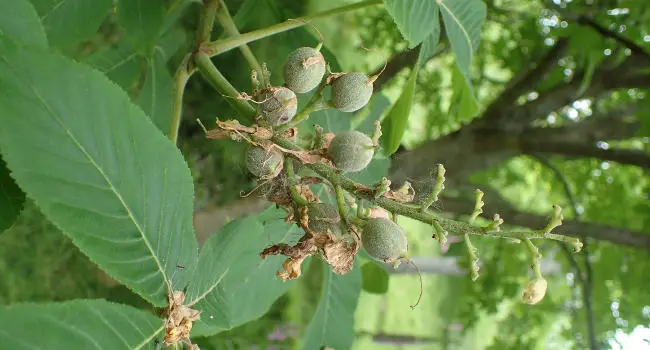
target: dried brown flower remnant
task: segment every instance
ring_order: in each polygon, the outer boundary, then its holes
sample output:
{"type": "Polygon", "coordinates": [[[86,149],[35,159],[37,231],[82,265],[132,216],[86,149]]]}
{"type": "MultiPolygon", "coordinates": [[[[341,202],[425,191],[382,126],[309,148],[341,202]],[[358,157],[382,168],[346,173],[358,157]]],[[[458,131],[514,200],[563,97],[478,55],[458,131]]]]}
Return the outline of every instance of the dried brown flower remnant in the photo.
{"type": "Polygon", "coordinates": [[[284,255],[288,257],[282,265],[284,271],[280,271],[275,274],[284,281],[298,278],[301,274],[301,264],[307,257],[317,253],[323,258],[327,264],[331,265],[334,272],[338,274],[345,274],[353,268],[354,258],[359,249],[359,243],[355,240],[350,246],[345,239],[336,237],[330,233],[313,232],[309,227],[308,207],[302,207],[299,211],[299,224],[306,232],[299,242],[293,246],[281,243],[272,246],[263,250],[260,255],[263,259],[270,255],[284,255]]]}
{"type": "Polygon", "coordinates": [[[192,309],[184,304],[185,294],[180,291],[174,291],[169,298],[169,302],[168,315],[165,324],[165,336],[163,342],[166,345],[171,345],[181,343],[185,343],[193,346],[189,338],[192,327],[192,323],[200,319],[200,311],[192,309]]]}

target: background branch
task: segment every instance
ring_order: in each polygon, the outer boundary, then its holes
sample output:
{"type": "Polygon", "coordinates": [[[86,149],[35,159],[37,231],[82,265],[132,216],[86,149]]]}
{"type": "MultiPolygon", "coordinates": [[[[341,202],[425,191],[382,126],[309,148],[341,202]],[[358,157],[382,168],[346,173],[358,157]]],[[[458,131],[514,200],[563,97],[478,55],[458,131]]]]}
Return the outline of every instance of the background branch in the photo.
{"type": "Polygon", "coordinates": [[[538,142],[538,140],[526,140],[525,138],[521,140],[521,147],[524,153],[529,154],[541,153],[552,154],[585,158],[594,158],[602,160],[611,161],[626,165],[634,165],[643,168],[650,169],[650,154],[646,152],[638,150],[618,149],[607,149],[599,148],[594,145],[591,145],[569,141],[563,142],[538,142]]]}
{"type": "Polygon", "coordinates": [[[577,23],[584,26],[590,27],[604,37],[613,39],[620,44],[630,49],[633,53],[644,57],[650,63],[650,53],[646,52],[642,47],[620,34],[606,28],[595,21],[595,20],[588,16],[583,14],[576,14],[568,10],[557,5],[551,1],[545,1],[546,5],[551,8],[564,17],[577,23]]]}

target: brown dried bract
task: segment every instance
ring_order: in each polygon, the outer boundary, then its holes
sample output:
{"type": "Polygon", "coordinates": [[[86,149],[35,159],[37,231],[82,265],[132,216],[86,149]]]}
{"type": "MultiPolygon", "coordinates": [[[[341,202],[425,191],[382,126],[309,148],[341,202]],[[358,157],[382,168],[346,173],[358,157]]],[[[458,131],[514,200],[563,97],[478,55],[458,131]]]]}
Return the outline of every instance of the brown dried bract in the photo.
{"type": "Polygon", "coordinates": [[[303,61],[302,63],[303,67],[307,67],[318,64],[322,62],[325,62],[323,55],[318,55],[320,56],[312,56],[304,60],[303,61]]]}
{"type": "Polygon", "coordinates": [[[301,276],[301,263],[305,260],[307,256],[302,256],[304,257],[294,258],[290,257],[283,262],[282,266],[284,269],[284,271],[279,271],[275,274],[281,278],[283,282],[290,280],[296,279],[301,276]]]}
{"type": "Polygon", "coordinates": [[[326,80],[327,84],[331,84],[334,80],[346,74],[347,73],[332,73],[328,76],[326,80]]]}
{"type": "Polygon", "coordinates": [[[307,206],[299,208],[298,224],[306,232],[299,242],[293,246],[283,243],[277,244],[263,250],[260,255],[263,259],[270,255],[284,255],[289,257],[282,263],[283,270],[276,273],[284,281],[295,279],[301,276],[301,264],[307,257],[317,253],[330,265],[335,273],[340,274],[345,274],[351,270],[353,266],[355,256],[359,249],[358,237],[353,235],[354,241],[351,245],[344,239],[340,239],[336,237],[329,232],[324,233],[311,231],[308,225],[309,219],[307,206]]]}
{"type": "Polygon", "coordinates": [[[374,206],[369,208],[369,215],[367,215],[371,218],[385,218],[390,220],[392,218],[391,217],[390,213],[386,210],[380,207],[379,207],[374,206]]]}
{"type": "Polygon", "coordinates": [[[267,140],[272,138],[273,136],[273,132],[269,129],[257,126],[255,128],[256,130],[252,135],[260,139],[264,139],[267,140]]]}
{"type": "Polygon", "coordinates": [[[399,189],[395,191],[389,191],[383,195],[385,197],[394,200],[401,203],[407,203],[413,201],[415,195],[415,191],[410,183],[406,182],[404,186],[399,189]]]}
{"type": "Polygon", "coordinates": [[[306,200],[311,203],[314,203],[319,201],[318,197],[312,192],[311,188],[307,185],[295,185],[296,189],[299,195],[306,200]]]}
{"type": "Polygon", "coordinates": [[[250,134],[254,133],[257,129],[253,127],[248,127],[240,124],[238,120],[233,120],[223,121],[217,120],[216,123],[219,128],[224,130],[235,131],[239,131],[250,134]]]}
{"type": "Polygon", "coordinates": [[[326,149],[328,148],[331,142],[334,138],[336,136],[334,133],[328,132],[329,133],[324,133],[322,136],[323,144],[323,148],[326,149]]]}
{"type": "Polygon", "coordinates": [[[281,131],[281,132],[279,135],[279,137],[289,139],[296,137],[298,134],[298,129],[294,127],[293,127],[281,131]]]}
{"type": "Polygon", "coordinates": [[[322,254],[325,261],[332,266],[333,271],[338,274],[345,274],[352,269],[354,261],[354,257],[358,251],[359,247],[357,241],[353,242],[351,247],[348,247],[348,243],[344,240],[335,241],[333,240],[324,245],[322,254]]]}
{"type": "Polygon", "coordinates": [[[192,323],[200,319],[200,311],[192,309],[188,306],[184,305],[185,296],[183,292],[175,290],[169,298],[168,316],[165,322],[165,334],[163,342],[166,345],[171,345],[181,343],[192,345],[189,338],[192,327],[192,323]]]}

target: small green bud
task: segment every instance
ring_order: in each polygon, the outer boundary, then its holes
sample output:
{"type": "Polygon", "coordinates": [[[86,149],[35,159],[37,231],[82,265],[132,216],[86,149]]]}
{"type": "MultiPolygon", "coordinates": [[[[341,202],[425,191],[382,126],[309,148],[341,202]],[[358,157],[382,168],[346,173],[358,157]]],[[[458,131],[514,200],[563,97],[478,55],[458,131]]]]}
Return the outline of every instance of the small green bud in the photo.
{"type": "Polygon", "coordinates": [[[322,54],[319,50],[309,47],[301,47],[290,54],[285,61],[283,73],[286,85],[290,89],[296,93],[305,93],[311,91],[319,85],[325,73],[326,67],[325,60],[322,54]]]}
{"type": "Polygon", "coordinates": [[[364,107],[369,101],[373,92],[373,81],[369,77],[362,73],[347,73],[335,79],[332,83],[332,103],[336,109],[345,112],[354,112],[364,107]]]}
{"type": "Polygon", "coordinates": [[[369,137],[362,133],[357,131],[346,131],[340,133],[333,138],[328,148],[328,154],[338,168],[350,172],[356,172],[366,168],[371,161],[374,155],[374,146],[372,141],[369,137]]]}

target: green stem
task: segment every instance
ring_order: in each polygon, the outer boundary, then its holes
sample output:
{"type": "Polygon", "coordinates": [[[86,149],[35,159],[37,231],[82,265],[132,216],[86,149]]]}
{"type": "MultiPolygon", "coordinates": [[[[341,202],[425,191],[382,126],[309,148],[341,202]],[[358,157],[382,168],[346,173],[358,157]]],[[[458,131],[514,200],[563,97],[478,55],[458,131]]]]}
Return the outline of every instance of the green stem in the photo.
{"type": "Polygon", "coordinates": [[[356,226],[360,228],[362,228],[365,226],[366,222],[366,221],[356,216],[352,216],[348,217],[349,222],[356,226]]]}
{"type": "MultiPolygon", "coordinates": [[[[375,198],[375,190],[352,180],[339,173],[333,168],[323,163],[304,164],[334,185],[336,184],[357,198],[369,200],[381,207],[395,214],[405,216],[426,223],[432,224],[436,222],[446,231],[461,234],[489,236],[522,240],[529,239],[549,239],[569,243],[577,247],[580,246],[580,241],[576,238],[555,234],[545,232],[545,229],[527,232],[515,231],[495,231],[488,226],[488,228],[473,225],[465,222],[449,219],[441,216],[430,210],[421,211],[421,206],[398,202],[384,197],[375,198]]],[[[304,150],[289,140],[278,137],[273,137],[272,141],[283,148],[294,151],[299,151],[304,152],[304,150]]]]}
{"type": "Polygon", "coordinates": [[[210,38],[214,24],[215,16],[219,7],[219,0],[209,0],[204,2],[204,8],[202,12],[197,30],[196,37],[196,48],[200,47],[203,43],[208,42],[210,38]]]}
{"type": "Polygon", "coordinates": [[[227,102],[242,116],[251,120],[256,114],[256,109],[243,99],[238,98],[239,93],[221,73],[215,66],[208,55],[202,52],[198,52],[195,57],[195,61],[199,70],[204,78],[221,94],[225,97],[227,102]]]}
{"type": "Polygon", "coordinates": [[[428,210],[431,205],[435,202],[438,201],[438,197],[441,192],[445,188],[444,183],[446,179],[444,175],[446,171],[442,164],[437,164],[437,176],[436,183],[432,191],[422,205],[421,210],[424,211],[428,210]]]}
{"type": "Polygon", "coordinates": [[[541,255],[538,248],[534,245],[530,239],[526,239],[524,240],[528,248],[531,253],[533,265],[532,264],[533,270],[537,278],[543,278],[541,270],[541,255]]]}
{"type": "MultiPolygon", "coordinates": [[[[222,0],[218,0],[219,6],[216,13],[217,19],[227,34],[233,37],[239,36],[240,32],[234,22],[224,1],[222,0]]],[[[239,47],[241,52],[251,68],[256,71],[259,77],[264,80],[264,76],[262,67],[248,45],[245,44],[239,47]]],[[[262,86],[266,86],[266,82],[262,80],[262,86]]]]}
{"type": "Polygon", "coordinates": [[[297,190],[296,185],[296,177],[293,165],[293,159],[289,158],[290,157],[285,157],[284,164],[284,168],[288,178],[289,184],[290,193],[294,201],[301,206],[306,206],[310,203],[300,195],[297,190]]]}
{"type": "Polygon", "coordinates": [[[318,13],[317,14],[301,17],[296,20],[289,20],[269,27],[256,30],[233,37],[208,43],[204,47],[206,53],[212,56],[228,51],[254,41],[299,27],[303,26],[312,21],[360,9],[371,6],[382,4],[383,0],[368,0],[318,13]]]}
{"type": "Polygon", "coordinates": [[[333,187],[335,188],[336,198],[338,209],[342,222],[345,226],[342,227],[347,227],[347,211],[345,205],[345,199],[344,192],[341,186],[337,184],[333,187]]]}
{"type": "Polygon", "coordinates": [[[170,126],[168,137],[170,141],[176,144],[182,115],[182,103],[185,86],[192,72],[188,68],[189,59],[191,55],[187,55],[180,65],[175,74],[173,82],[172,105],[171,111],[170,126]]]}

